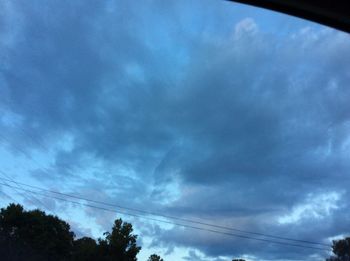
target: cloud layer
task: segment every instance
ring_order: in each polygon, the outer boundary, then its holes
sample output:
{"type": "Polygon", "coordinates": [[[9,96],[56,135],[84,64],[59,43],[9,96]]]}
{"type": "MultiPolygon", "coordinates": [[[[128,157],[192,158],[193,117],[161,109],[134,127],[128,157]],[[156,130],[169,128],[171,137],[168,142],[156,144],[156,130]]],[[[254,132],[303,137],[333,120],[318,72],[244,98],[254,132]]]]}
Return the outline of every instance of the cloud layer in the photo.
{"type": "MultiPolygon", "coordinates": [[[[143,207],[182,217],[213,220],[218,223],[252,231],[325,242],[331,237],[349,232],[348,203],[350,134],[350,70],[350,48],[349,35],[287,17],[224,2],[175,1],[166,5],[159,0],[135,4],[124,1],[50,2],[3,1],[0,13],[0,56],[1,133],[7,138],[2,143],[10,152],[19,147],[29,155],[51,152],[39,162],[48,166],[49,171],[38,168],[30,175],[53,186],[60,180],[65,180],[66,188],[107,201],[143,207]],[[268,13],[268,20],[261,21],[268,13]]],[[[152,227],[148,235],[153,237],[152,245],[159,248],[186,247],[197,249],[209,257],[249,255],[268,260],[316,260],[327,253],[281,247],[206,233],[194,234],[190,229],[152,227]]],[[[193,251],[183,260],[192,260],[197,254],[193,251]]]]}

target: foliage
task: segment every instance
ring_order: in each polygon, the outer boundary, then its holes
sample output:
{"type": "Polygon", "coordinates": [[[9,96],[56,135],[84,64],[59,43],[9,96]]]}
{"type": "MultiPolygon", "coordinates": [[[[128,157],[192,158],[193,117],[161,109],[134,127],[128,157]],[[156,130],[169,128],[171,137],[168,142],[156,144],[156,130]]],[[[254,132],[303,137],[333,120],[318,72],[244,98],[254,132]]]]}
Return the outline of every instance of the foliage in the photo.
{"type": "Polygon", "coordinates": [[[95,240],[91,238],[87,237],[83,237],[74,241],[73,251],[72,256],[72,260],[77,261],[92,261],[97,260],[98,256],[98,246],[95,240]]]}
{"type": "Polygon", "coordinates": [[[148,258],[148,260],[146,261],[164,261],[159,255],[153,254],[148,258]]]}
{"type": "Polygon", "coordinates": [[[337,240],[333,241],[333,247],[332,245],[333,252],[336,256],[331,257],[325,260],[330,261],[350,261],[350,237],[348,237],[346,238],[341,240],[337,240]]]}
{"type": "Polygon", "coordinates": [[[133,229],[131,224],[124,222],[120,219],[115,220],[112,231],[104,233],[105,238],[99,239],[97,243],[93,238],[85,237],[74,240],[75,235],[70,230],[69,224],[55,216],[49,215],[42,211],[38,210],[25,211],[21,205],[15,204],[11,204],[6,208],[2,208],[0,212],[0,255],[2,261],[20,261],[24,260],[33,261],[93,261],[136,261],[138,252],[142,248],[136,245],[137,236],[132,233],[133,229]]]}
{"type": "Polygon", "coordinates": [[[21,205],[11,204],[6,209],[2,208],[0,212],[0,254],[3,260],[66,260],[70,257],[73,245],[74,235],[70,230],[69,224],[52,215],[47,215],[43,212],[39,210],[25,211],[21,205]]]}
{"type": "Polygon", "coordinates": [[[132,234],[133,230],[132,225],[129,223],[124,222],[120,219],[116,219],[111,233],[107,232],[104,233],[106,239],[99,239],[99,247],[100,255],[104,257],[104,260],[137,261],[137,255],[142,248],[136,245],[137,235],[132,234]]]}

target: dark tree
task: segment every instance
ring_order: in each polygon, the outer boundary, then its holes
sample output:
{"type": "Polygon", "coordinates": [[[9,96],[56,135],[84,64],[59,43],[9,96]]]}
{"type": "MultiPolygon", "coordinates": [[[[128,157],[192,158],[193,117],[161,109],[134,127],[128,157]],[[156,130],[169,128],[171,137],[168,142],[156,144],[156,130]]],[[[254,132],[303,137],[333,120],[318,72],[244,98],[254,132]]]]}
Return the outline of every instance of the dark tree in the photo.
{"type": "Polygon", "coordinates": [[[325,260],[329,261],[350,261],[350,237],[348,237],[346,238],[341,240],[337,240],[333,241],[332,251],[336,255],[325,260]]]}
{"type": "Polygon", "coordinates": [[[148,258],[148,260],[146,261],[164,261],[159,255],[153,254],[148,258]]]}
{"type": "Polygon", "coordinates": [[[123,222],[120,218],[114,221],[114,225],[112,228],[112,232],[104,232],[105,239],[99,239],[98,248],[99,256],[104,260],[130,261],[137,261],[137,255],[142,248],[136,245],[137,235],[132,234],[133,230],[131,223],[123,222]]]}
{"type": "Polygon", "coordinates": [[[74,233],[70,231],[70,227],[69,224],[52,215],[47,215],[43,212],[39,210],[25,211],[21,205],[11,204],[6,209],[2,208],[0,212],[0,252],[1,260],[5,261],[9,260],[13,261],[22,260],[39,260],[37,261],[46,260],[68,260],[71,255],[73,245],[74,233]]]}
{"type": "Polygon", "coordinates": [[[231,261],[246,261],[243,259],[234,259],[231,261]]]}
{"type": "Polygon", "coordinates": [[[136,245],[137,235],[133,235],[133,229],[131,224],[124,222],[120,219],[115,220],[111,233],[105,232],[105,239],[98,239],[98,244],[93,238],[85,237],[74,240],[74,233],[70,231],[69,224],[55,216],[45,214],[45,212],[38,210],[25,211],[21,205],[11,204],[6,208],[0,209],[0,261],[68,261],[137,261],[137,255],[142,248],[136,245]]]}
{"type": "Polygon", "coordinates": [[[88,237],[84,237],[74,241],[72,260],[77,261],[91,261],[98,260],[98,247],[96,241],[93,239],[88,237]]]}

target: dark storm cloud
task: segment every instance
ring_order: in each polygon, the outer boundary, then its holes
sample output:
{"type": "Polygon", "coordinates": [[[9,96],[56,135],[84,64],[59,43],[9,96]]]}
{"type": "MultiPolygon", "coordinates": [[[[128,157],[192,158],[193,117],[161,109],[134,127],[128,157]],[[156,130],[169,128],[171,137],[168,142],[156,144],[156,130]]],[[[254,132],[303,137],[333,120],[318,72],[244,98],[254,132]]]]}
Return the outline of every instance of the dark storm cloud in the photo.
{"type": "MultiPolygon", "coordinates": [[[[310,218],[291,225],[278,225],[278,218],[290,212],[293,206],[303,203],[308,194],[325,194],[346,189],[349,184],[349,107],[350,91],[348,87],[350,51],[348,35],[316,27],[299,28],[289,35],[265,33],[253,19],[243,19],[233,5],[208,2],[208,6],[200,8],[197,2],[174,2],[168,6],[156,1],[137,4],[114,2],[49,2],[44,5],[39,1],[28,3],[19,1],[5,6],[8,12],[2,15],[1,40],[1,109],[17,116],[19,121],[13,126],[2,123],[2,133],[8,136],[9,142],[26,150],[56,149],[54,162],[51,167],[51,178],[63,176],[72,181],[79,176],[85,180],[84,186],[73,187],[85,195],[92,195],[109,202],[119,202],[142,208],[146,201],[149,208],[187,217],[200,217],[257,231],[319,241],[346,231],[350,221],[343,216],[346,206],[342,206],[324,218],[322,228],[310,218]],[[67,137],[71,138],[71,149],[55,148],[55,144],[67,137]],[[178,191],[179,197],[164,202],[172,189],[178,191]],[[106,191],[98,196],[94,191],[106,191]],[[169,184],[178,186],[168,189],[169,184]],[[18,133],[22,129],[27,135],[18,133]]],[[[269,259],[276,259],[281,256],[297,259],[304,255],[311,255],[313,251],[297,251],[205,234],[195,237],[187,236],[193,232],[174,229],[153,234],[155,245],[196,247],[208,255],[254,254],[269,259]]],[[[39,169],[33,175],[41,180],[48,173],[39,169]]],[[[345,203],[350,195],[343,193],[340,201],[345,203]]]]}

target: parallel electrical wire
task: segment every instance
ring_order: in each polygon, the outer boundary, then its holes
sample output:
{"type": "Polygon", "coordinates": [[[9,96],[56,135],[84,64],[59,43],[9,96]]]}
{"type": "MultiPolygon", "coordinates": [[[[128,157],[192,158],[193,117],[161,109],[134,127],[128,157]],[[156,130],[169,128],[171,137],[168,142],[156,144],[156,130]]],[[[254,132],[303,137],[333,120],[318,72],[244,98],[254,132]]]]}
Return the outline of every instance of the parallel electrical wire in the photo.
{"type": "MultiPolygon", "coordinates": [[[[136,212],[149,215],[161,217],[180,221],[194,224],[217,228],[232,231],[261,236],[266,237],[283,240],[307,244],[318,245],[322,246],[331,247],[331,245],[315,242],[304,240],[294,239],[285,237],[277,236],[261,233],[249,231],[239,229],[225,226],[217,225],[209,223],[183,218],[162,214],[157,212],[147,211],[139,209],[127,207],[119,205],[96,200],[94,200],[70,194],[55,191],[46,189],[40,187],[27,184],[16,181],[5,179],[0,177],[0,179],[9,182],[16,183],[17,185],[21,185],[36,189],[50,193],[82,200],[89,202],[103,205],[136,212]]],[[[4,173],[1,169],[0,173],[4,173]]]]}
{"type": "MultiPolygon", "coordinates": [[[[29,198],[25,195],[19,192],[18,191],[15,187],[14,189],[24,198],[25,198],[31,202],[34,203],[33,200],[34,199],[39,205],[43,206],[46,210],[50,211],[55,214],[55,212],[51,209],[43,202],[37,197],[33,194],[33,199],[29,198]]],[[[32,158],[20,147],[16,145],[12,144],[12,146],[25,156],[29,158],[35,163],[38,165],[39,169],[40,169],[48,174],[49,173],[47,169],[39,166],[41,165],[36,160],[32,158]]],[[[5,171],[0,170],[0,174],[4,177],[6,177],[2,180],[6,180],[10,182],[16,183],[19,187],[23,189],[21,186],[25,184],[21,184],[15,181],[8,175],[4,172],[5,171]],[[8,179],[5,178],[7,177],[8,179]]],[[[11,141],[5,136],[0,133],[0,138],[1,138],[10,144],[11,144],[11,141]]],[[[26,133],[23,129],[19,127],[24,135],[26,133]]],[[[33,139],[33,137],[29,135],[26,135],[29,137],[33,139]]],[[[39,144],[43,146],[41,143],[39,144]]]]}
{"type": "MultiPolygon", "coordinates": [[[[312,249],[316,250],[329,251],[329,248],[325,248],[296,244],[259,238],[243,235],[227,232],[201,227],[194,226],[185,224],[179,223],[143,216],[140,214],[136,214],[120,211],[88,204],[70,200],[41,193],[32,190],[26,189],[21,188],[3,183],[0,182],[0,185],[19,189],[33,194],[55,199],[75,204],[88,207],[120,214],[131,216],[144,219],[162,223],[194,229],[204,231],[210,232],[218,234],[247,239],[268,243],[277,244],[285,246],[289,246],[301,248],[312,249]]],[[[85,201],[86,199],[81,198],[85,201]]]]}
{"type": "MultiPolygon", "coordinates": [[[[11,141],[5,136],[0,133],[0,138],[2,139],[13,146],[16,149],[25,156],[29,158],[30,158],[31,161],[37,164],[39,169],[40,169],[48,174],[49,173],[47,169],[40,166],[39,162],[34,159],[27,154],[25,150],[24,150],[20,147],[14,144],[11,144],[11,141]]],[[[15,183],[20,186],[25,184],[20,184],[15,181],[4,172],[5,171],[0,170],[1,173],[3,177],[8,177],[7,181],[15,183]]],[[[41,205],[48,210],[50,210],[44,203],[37,198],[38,197],[33,196],[34,199],[41,205]]],[[[24,195],[22,195],[23,197],[32,202],[34,201],[28,198],[24,195]]],[[[27,134],[26,133],[23,129],[18,126],[22,131],[23,134],[27,134]]],[[[28,135],[27,136],[33,139],[32,136],[28,135]]],[[[3,179],[6,180],[6,179],[7,178],[3,179]]]]}
{"type": "MultiPolygon", "coordinates": [[[[3,171],[0,170],[0,175],[1,175],[5,178],[0,178],[0,179],[4,180],[8,182],[11,182],[16,183],[12,178],[3,171]]],[[[25,198],[34,204],[33,199],[30,198],[22,192],[19,192],[15,187],[15,191],[17,191],[19,195],[20,195],[24,198],[25,198]]],[[[48,209],[46,205],[36,197],[33,195],[34,200],[38,203],[45,208],[48,209]]],[[[22,187],[22,185],[17,183],[17,185],[20,187],[22,187]]],[[[12,199],[13,201],[13,198],[12,199]]]]}
{"type": "MultiPolygon", "coordinates": [[[[0,178],[2,180],[15,183],[22,188],[21,185],[41,190],[42,191],[64,196],[86,201],[94,203],[117,208],[149,215],[161,217],[184,222],[216,228],[248,234],[260,236],[267,238],[282,240],[286,241],[320,246],[331,247],[331,245],[318,242],[311,241],[292,238],[279,236],[268,234],[238,229],[238,228],[229,227],[190,219],[177,217],[156,212],[142,210],[140,209],[132,208],[119,205],[85,198],[82,197],[50,190],[27,184],[15,181],[12,179],[0,178]]],[[[41,147],[45,149],[44,145],[36,140],[31,136],[27,135],[41,147]]],[[[14,147],[28,157],[27,153],[23,150],[17,146],[14,147]]],[[[10,143],[10,141],[4,136],[0,134],[0,137],[10,143]]],[[[48,174],[48,169],[40,167],[38,167],[48,174]]],[[[36,164],[41,165],[33,159],[32,159],[36,164]]],[[[1,169],[0,171],[1,173],[6,174],[1,169]]],[[[22,129],[23,134],[27,133],[22,129]]],[[[35,196],[34,198],[40,202],[35,196]]]]}

